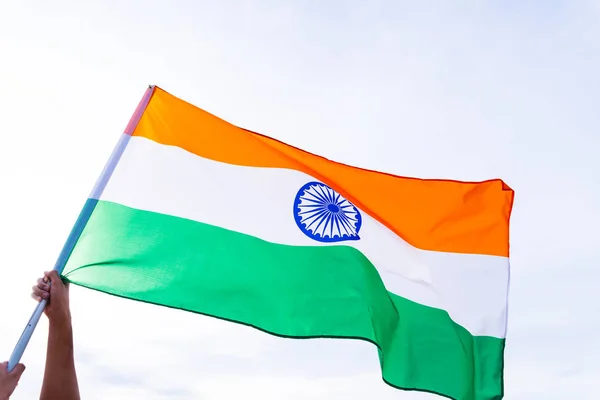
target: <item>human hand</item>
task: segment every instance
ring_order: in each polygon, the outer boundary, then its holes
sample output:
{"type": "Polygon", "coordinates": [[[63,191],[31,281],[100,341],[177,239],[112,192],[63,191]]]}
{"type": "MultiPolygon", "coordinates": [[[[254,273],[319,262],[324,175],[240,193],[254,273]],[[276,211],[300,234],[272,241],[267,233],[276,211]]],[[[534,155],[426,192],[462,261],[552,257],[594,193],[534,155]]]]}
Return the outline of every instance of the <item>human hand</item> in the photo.
{"type": "Polygon", "coordinates": [[[0,400],[5,400],[9,399],[18,384],[19,380],[25,369],[25,366],[22,364],[17,364],[11,373],[8,372],[8,362],[4,362],[0,364],[0,400]]]}
{"type": "Polygon", "coordinates": [[[47,300],[47,304],[44,311],[50,322],[61,322],[70,320],[69,294],[68,285],[63,282],[57,271],[44,272],[44,278],[39,278],[36,285],[32,288],[33,290],[31,295],[35,300],[39,302],[43,299],[47,300]]]}

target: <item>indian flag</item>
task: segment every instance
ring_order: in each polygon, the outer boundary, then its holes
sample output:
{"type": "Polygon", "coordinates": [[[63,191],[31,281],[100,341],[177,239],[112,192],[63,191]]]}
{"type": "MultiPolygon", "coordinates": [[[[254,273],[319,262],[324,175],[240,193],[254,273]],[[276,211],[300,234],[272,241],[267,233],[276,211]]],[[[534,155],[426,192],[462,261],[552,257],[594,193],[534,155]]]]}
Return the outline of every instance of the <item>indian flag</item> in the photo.
{"type": "Polygon", "coordinates": [[[457,400],[503,398],[503,353],[506,333],[509,274],[509,221],[514,193],[503,181],[467,182],[405,178],[341,164],[235,126],[152,86],[146,93],[89,198],[65,248],[63,275],[72,283],[122,297],[199,313],[258,328],[274,335],[292,338],[345,338],[365,340],[375,345],[379,352],[383,381],[396,388],[431,392],[457,400]]]}

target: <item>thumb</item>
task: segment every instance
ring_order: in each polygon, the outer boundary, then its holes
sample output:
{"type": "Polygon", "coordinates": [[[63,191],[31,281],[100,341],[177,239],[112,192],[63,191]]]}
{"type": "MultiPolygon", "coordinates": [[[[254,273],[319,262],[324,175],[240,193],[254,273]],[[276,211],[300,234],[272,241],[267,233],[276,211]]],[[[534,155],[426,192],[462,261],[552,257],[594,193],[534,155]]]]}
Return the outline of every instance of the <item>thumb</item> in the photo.
{"type": "Polygon", "coordinates": [[[51,288],[51,294],[54,288],[55,289],[61,289],[65,286],[59,274],[56,270],[51,270],[53,271],[45,272],[44,274],[46,278],[47,282],[49,279],[51,288]]]}
{"type": "Polygon", "coordinates": [[[16,376],[18,380],[26,369],[25,365],[20,363],[16,365],[12,372],[9,373],[9,375],[16,376]]]}
{"type": "Polygon", "coordinates": [[[45,277],[51,280],[53,284],[54,283],[55,283],[61,280],[61,279],[57,271],[56,270],[52,270],[48,272],[46,272],[44,273],[45,277]]]}

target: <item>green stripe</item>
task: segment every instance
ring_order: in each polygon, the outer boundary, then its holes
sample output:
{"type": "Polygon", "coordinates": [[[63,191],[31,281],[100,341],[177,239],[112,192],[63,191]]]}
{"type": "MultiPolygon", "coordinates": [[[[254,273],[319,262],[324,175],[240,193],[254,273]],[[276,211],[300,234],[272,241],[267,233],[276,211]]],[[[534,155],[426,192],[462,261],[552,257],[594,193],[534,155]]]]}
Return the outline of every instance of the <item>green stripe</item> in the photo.
{"type": "Polygon", "coordinates": [[[451,320],[445,311],[421,305],[388,292],[373,265],[360,251],[348,246],[291,246],[270,243],[254,237],[185,219],[133,209],[113,203],[99,201],[67,264],[64,274],[73,283],[119,296],[199,313],[245,324],[279,336],[298,338],[330,337],[364,339],[379,347],[383,378],[388,384],[403,389],[427,391],[461,400],[502,399],[502,367],[504,339],[474,336],[451,320]]]}

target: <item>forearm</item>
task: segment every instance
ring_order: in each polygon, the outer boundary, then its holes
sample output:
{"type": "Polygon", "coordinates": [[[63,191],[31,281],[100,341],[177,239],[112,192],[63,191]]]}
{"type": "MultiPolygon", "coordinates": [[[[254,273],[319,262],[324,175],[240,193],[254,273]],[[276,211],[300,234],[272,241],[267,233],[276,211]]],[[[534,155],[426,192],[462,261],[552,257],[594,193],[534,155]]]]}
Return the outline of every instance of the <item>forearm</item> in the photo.
{"type": "Polygon", "coordinates": [[[54,319],[50,319],[46,363],[43,383],[40,398],[40,400],[79,400],[80,398],[74,361],[73,338],[73,334],[70,315],[60,318],[54,319]]]}

